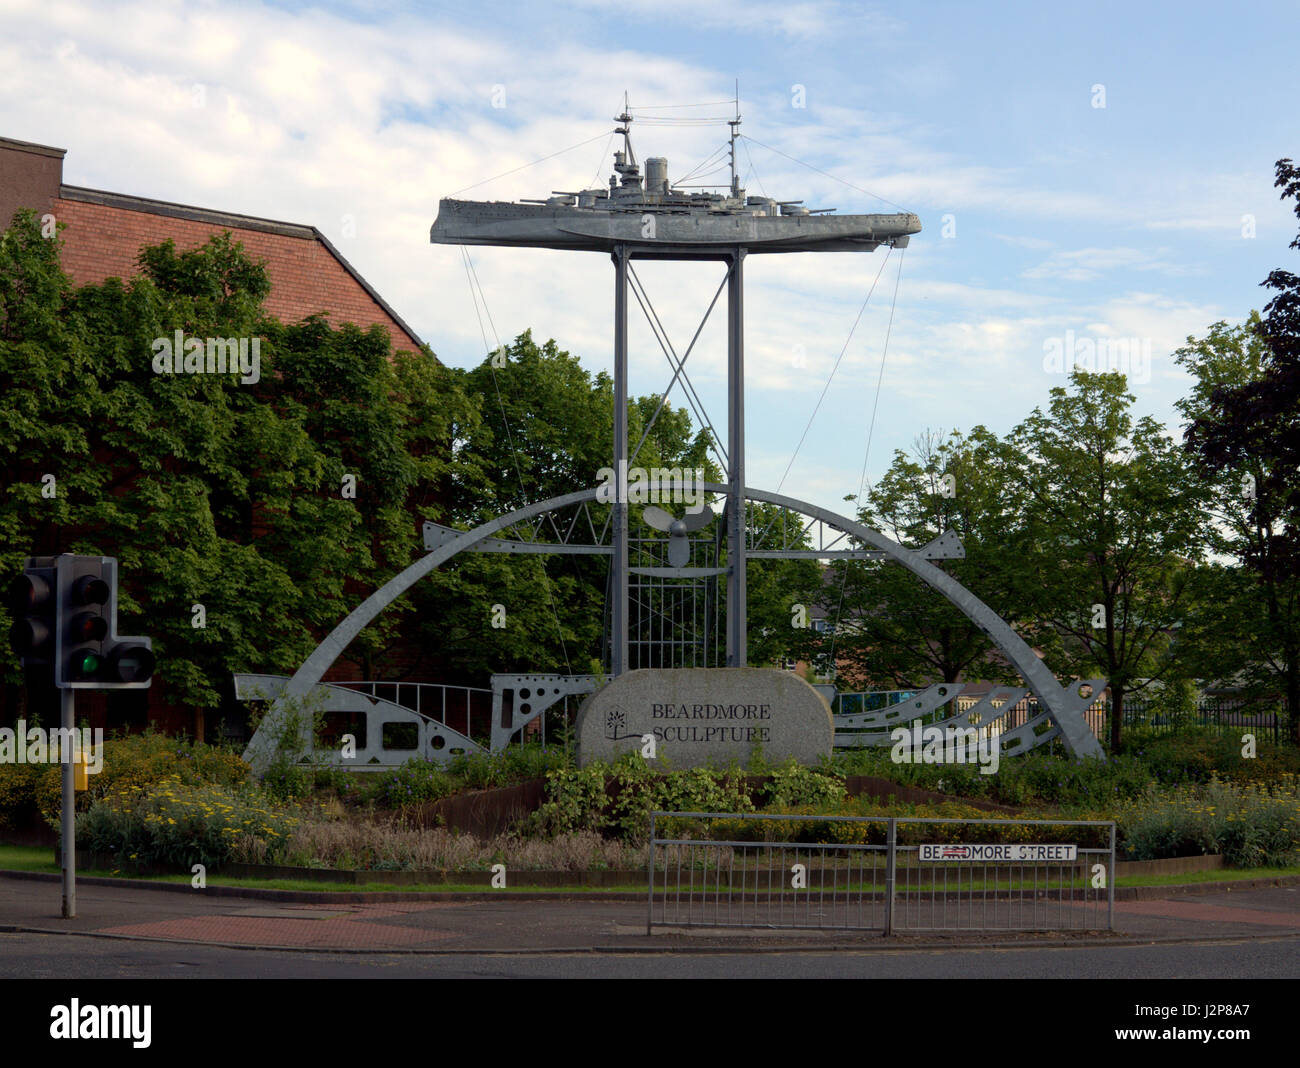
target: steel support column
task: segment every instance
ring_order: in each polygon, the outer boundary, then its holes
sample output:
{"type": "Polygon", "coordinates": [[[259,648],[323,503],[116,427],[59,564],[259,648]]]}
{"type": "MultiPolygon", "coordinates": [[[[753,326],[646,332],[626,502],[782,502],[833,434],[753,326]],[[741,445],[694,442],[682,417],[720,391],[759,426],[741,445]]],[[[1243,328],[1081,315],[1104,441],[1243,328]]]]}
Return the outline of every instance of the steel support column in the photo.
{"type": "Polygon", "coordinates": [[[726,666],[731,667],[747,667],[746,532],[745,527],[744,358],[743,261],[746,250],[738,247],[732,251],[728,282],[728,462],[727,539],[728,563],[726,627],[726,666]]]}
{"type": "Polygon", "coordinates": [[[628,461],[628,328],[627,319],[628,251],[625,245],[616,245],[612,253],[615,269],[614,334],[614,398],[613,403],[614,469],[617,489],[612,522],[613,552],[611,561],[610,674],[617,677],[629,669],[629,566],[628,543],[629,521],[627,495],[628,461]]]}

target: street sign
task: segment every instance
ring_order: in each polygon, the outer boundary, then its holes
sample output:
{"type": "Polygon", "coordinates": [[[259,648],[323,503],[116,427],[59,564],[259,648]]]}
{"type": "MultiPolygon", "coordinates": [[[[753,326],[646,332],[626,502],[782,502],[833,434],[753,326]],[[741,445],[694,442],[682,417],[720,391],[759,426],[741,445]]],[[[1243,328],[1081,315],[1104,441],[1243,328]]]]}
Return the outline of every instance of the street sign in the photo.
{"type": "Polygon", "coordinates": [[[920,844],[918,859],[923,862],[1046,863],[1076,861],[1078,847],[1074,844],[1031,844],[1023,843],[977,844],[964,843],[960,844],[920,844]]]}

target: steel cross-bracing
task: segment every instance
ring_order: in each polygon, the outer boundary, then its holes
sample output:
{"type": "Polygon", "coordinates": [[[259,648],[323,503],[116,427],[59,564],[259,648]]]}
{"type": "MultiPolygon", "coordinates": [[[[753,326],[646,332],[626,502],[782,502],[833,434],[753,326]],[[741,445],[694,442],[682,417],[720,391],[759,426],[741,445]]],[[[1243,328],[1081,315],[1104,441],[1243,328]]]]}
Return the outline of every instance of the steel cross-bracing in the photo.
{"type": "MultiPolygon", "coordinates": [[[[632,259],[722,261],[726,266],[727,307],[728,401],[726,463],[727,527],[726,666],[745,666],[747,658],[746,553],[744,514],[744,340],[743,269],[745,247],[615,244],[611,253],[615,269],[614,331],[614,469],[621,488],[613,515],[614,542],[611,587],[611,674],[618,676],[630,668],[628,637],[630,621],[630,598],[626,480],[631,461],[627,432],[628,370],[628,290],[632,259]]],[[[668,390],[681,376],[689,404],[693,393],[685,373],[685,362],[715,306],[716,294],[683,357],[677,358],[644,289],[638,282],[636,297],[675,374],[668,390]]],[[[713,428],[705,412],[696,411],[703,424],[713,428]]]]}

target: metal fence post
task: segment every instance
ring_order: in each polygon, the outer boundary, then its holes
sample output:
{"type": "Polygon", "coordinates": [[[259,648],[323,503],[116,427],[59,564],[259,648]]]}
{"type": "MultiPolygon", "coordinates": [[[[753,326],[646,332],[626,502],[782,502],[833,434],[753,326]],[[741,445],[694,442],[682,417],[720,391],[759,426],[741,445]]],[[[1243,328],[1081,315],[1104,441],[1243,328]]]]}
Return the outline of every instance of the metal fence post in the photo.
{"type": "Polygon", "coordinates": [[[1112,821],[1110,827],[1110,864],[1109,877],[1107,882],[1108,890],[1108,920],[1107,929],[1114,931],[1113,918],[1115,882],[1117,877],[1116,850],[1116,823],[1112,821]]]}
{"type": "Polygon", "coordinates": [[[648,855],[648,894],[647,903],[648,907],[647,916],[647,937],[651,936],[653,917],[653,895],[655,870],[654,863],[655,828],[655,815],[653,811],[650,816],[650,837],[648,855]]]}
{"type": "Polygon", "coordinates": [[[893,935],[894,921],[895,888],[896,872],[896,831],[897,827],[895,818],[890,818],[888,822],[887,837],[887,860],[885,894],[884,932],[886,937],[893,935]]]}

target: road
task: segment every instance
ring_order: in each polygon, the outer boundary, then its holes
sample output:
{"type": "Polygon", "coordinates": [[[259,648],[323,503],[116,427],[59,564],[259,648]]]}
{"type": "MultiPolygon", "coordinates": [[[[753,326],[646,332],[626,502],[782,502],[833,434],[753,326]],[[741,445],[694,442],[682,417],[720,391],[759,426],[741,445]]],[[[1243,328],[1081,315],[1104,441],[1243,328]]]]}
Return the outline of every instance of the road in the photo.
{"type": "Polygon", "coordinates": [[[0,978],[10,979],[367,978],[410,979],[520,978],[525,979],[703,978],[988,979],[1000,978],[1197,979],[1296,978],[1300,973],[1300,938],[1292,936],[1206,943],[999,949],[977,948],[883,949],[804,952],[694,953],[541,952],[524,954],[417,954],[294,952],[238,949],[68,935],[0,934],[0,978]]]}

